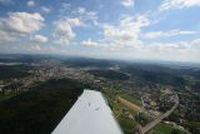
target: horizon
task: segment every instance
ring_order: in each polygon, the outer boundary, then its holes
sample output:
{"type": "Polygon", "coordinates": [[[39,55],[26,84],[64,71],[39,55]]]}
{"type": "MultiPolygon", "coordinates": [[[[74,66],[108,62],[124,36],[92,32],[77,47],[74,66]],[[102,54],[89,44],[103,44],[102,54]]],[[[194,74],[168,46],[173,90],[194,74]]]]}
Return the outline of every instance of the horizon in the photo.
{"type": "MultiPolygon", "coordinates": [[[[112,61],[120,62],[131,63],[137,63],[146,64],[169,65],[186,66],[196,67],[200,67],[200,62],[181,61],[177,61],[163,60],[144,59],[123,59],[107,58],[96,57],[82,56],[72,55],[56,54],[50,54],[42,53],[38,54],[32,53],[33,54],[21,53],[3,53],[5,54],[0,54],[0,55],[4,55],[6,56],[10,55],[11,56],[15,55],[22,56],[43,56],[58,58],[64,58],[69,59],[73,58],[78,59],[84,59],[95,60],[112,61]]],[[[5,58],[4,56],[3,58],[5,58]]]]}
{"type": "Polygon", "coordinates": [[[109,59],[131,61],[137,60],[152,61],[169,62],[200,63],[200,34],[199,30],[200,14],[196,14],[200,11],[200,0],[180,0],[175,2],[175,0],[167,0],[151,1],[145,0],[141,1],[137,0],[109,0],[111,1],[92,0],[86,1],[74,0],[66,1],[62,0],[58,2],[50,0],[45,1],[33,0],[21,0],[20,2],[15,0],[0,0],[0,54],[40,54],[61,55],[83,57],[102,59],[109,59]]]}

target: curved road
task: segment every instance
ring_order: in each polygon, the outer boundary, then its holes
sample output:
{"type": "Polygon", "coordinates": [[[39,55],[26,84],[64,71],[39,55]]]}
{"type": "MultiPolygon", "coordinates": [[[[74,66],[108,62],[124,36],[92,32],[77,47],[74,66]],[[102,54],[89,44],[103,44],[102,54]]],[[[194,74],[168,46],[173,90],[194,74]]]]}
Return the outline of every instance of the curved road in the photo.
{"type": "Polygon", "coordinates": [[[160,116],[153,121],[148,124],[141,129],[142,133],[143,134],[147,132],[157,125],[159,123],[165,118],[167,117],[178,107],[179,103],[179,99],[177,94],[175,95],[176,99],[175,97],[175,103],[173,107],[171,109],[160,116]]]}

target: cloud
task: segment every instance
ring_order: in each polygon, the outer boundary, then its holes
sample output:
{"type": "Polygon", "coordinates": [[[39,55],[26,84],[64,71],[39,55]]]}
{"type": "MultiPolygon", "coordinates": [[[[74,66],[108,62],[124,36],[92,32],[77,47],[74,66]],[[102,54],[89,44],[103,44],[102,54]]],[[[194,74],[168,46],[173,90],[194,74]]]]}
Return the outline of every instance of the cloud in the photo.
{"type": "Polygon", "coordinates": [[[34,7],[35,6],[35,2],[32,0],[31,0],[27,2],[27,6],[30,7],[34,7]]]}
{"type": "Polygon", "coordinates": [[[44,19],[39,13],[35,13],[19,12],[13,12],[8,14],[8,18],[1,18],[0,21],[0,25],[1,29],[8,30],[15,32],[24,33],[29,33],[33,32],[38,31],[44,26],[44,19]]]}
{"type": "Polygon", "coordinates": [[[118,25],[104,25],[103,27],[104,35],[105,39],[117,45],[128,45],[126,46],[132,45],[136,45],[141,43],[140,39],[139,41],[139,36],[141,32],[141,29],[150,25],[151,23],[151,21],[144,15],[137,15],[139,16],[131,17],[133,16],[128,16],[124,18],[121,19],[118,25]]]}
{"type": "Polygon", "coordinates": [[[187,8],[196,6],[200,6],[200,0],[164,0],[159,8],[159,11],[164,11],[172,9],[176,9],[187,8]]]}
{"type": "MultiPolygon", "coordinates": [[[[107,54],[106,51],[103,51],[106,55],[108,57],[120,59],[130,59],[128,60],[135,59],[140,59],[161,60],[178,61],[182,61],[199,62],[200,52],[199,54],[200,48],[200,39],[194,39],[196,40],[188,41],[181,41],[172,43],[168,43],[158,42],[150,43],[146,44],[143,42],[137,47],[132,46],[128,47],[120,47],[110,44],[105,47],[105,46],[101,49],[108,50],[107,54]]],[[[100,48],[102,47],[97,47],[100,48]]]]}
{"type": "Polygon", "coordinates": [[[85,14],[86,13],[86,9],[84,7],[80,7],[76,10],[74,11],[80,14],[85,14]]]}
{"type": "Polygon", "coordinates": [[[143,34],[143,37],[147,39],[153,39],[166,37],[170,37],[184,35],[190,35],[198,33],[194,31],[186,31],[178,29],[174,29],[169,31],[163,32],[164,31],[149,32],[143,34]]]}
{"type": "Polygon", "coordinates": [[[135,4],[134,0],[121,0],[122,5],[125,7],[130,7],[134,6],[134,2],[135,4]]]}
{"type": "Polygon", "coordinates": [[[94,24],[92,25],[97,25],[98,24],[97,19],[98,21],[97,13],[92,11],[88,11],[86,8],[82,7],[77,7],[79,8],[76,8],[73,10],[71,15],[74,17],[76,17],[80,19],[81,21],[85,23],[85,25],[94,24]]]}
{"type": "Polygon", "coordinates": [[[2,41],[13,41],[19,38],[20,37],[24,36],[31,33],[38,31],[44,26],[44,19],[39,13],[35,13],[19,12],[10,12],[12,13],[8,13],[8,17],[2,18],[0,18],[0,33],[2,36],[0,37],[2,41]]]}
{"type": "Polygon", "coordinates": [[[35,34],[32,38],[31,36],[31,41],[37,42],[40,43],[44,43],[48,42],[48,37],[46,37],[42,35],[38,35],[40,34],[36,35],[35,34]]]}
{"type": "Polygon", "coordinates": [[[97,42],[93,41],[90,39],[86,40],[85,40],[80,43],[85,47],[90,48],[98,47],[99,44],[97,42]]]}
{"type": "Polygon", "coordinates": [[[165,60],[171,60],[188,61],[198,61],[198,60],[200,56],[200,52],[199,54],[200,48],[200,39],[194,39],[196,40],[188,41],[183,41],[171,43],[161,43],[161,42],[149,44],[148,45],[144,45],[142,51],[143,49],[142,53],[144,53],[151,58],[153,57],[153,58],[165,60]]]}
{"type": "Polygon", "coordinates": [[[176,29],[165,31],[161,31],[145,33],[142,32],[143,28],[150,26],[155,23],[146,15],[139,15],[135,16],[126,16],[120,19],[119,23],[114,25],[108,24],[102,24],[103,35],[102,39],[95,41],[90,40],[92,39],[85,40],[80,43],[87,48],[98,48],[98,52],[99,51],[107,56],[105,57],[130,59],[133,58],[145,59],[166,60],[175,60],[179,61],[190,60],[197,61],[200,56],[200,38],[192,41],[182,41],[171,43],[156,42],[152,43],[146,43],[141,39],[148,38],[153,39],[163,37],[169,37],[181,35],[188,35],[195,34],[198,32],[176,29]]]}
{"type": "Polygon", "coordinates": [[[147,17],[146,15],[138,15],[136,16],[127,16],[123,18],[120,19],[119,23],[115,25],[107,24],[99,24],[103,31],[103,38],[96,41],[93,41],[90,39],[82,41],[81,44],[86,47],[90,47],[102,48],[105,50],[113,51],[117,51],[121,50],[125,48],[129,48],[129,47],[138,49],[143,45],[141,40],[139,38],[142,28],[149,26],[151,23],[151,22],[147,17]]]}
{"type": "Polygon", "coordinates": [[[84,7],[73,7],[72,5],[68,4],[64,3],[66,4],[63,4],[63,7],[59,10],[61,18],[65,17],[67,13],[67,15],[68,17],[73,18],[77,18],[82,22],[84,22],[85,26],[94,25],[98,25],[98,18],[97,13],[93,11],[89,11],[84,7]]]}
{"type": "Polygon", "coordinates": [[[55,25],[55,30],[53,35],[55,42],[55,43],[60,44],[66,44],[66,45],[70,43],[75,37],[76,35],[73,30],[73,28],[82,26],[84,24],[77,18],[65,18],[63,19],[62,19],[56,22],[55,25]]]}
{"type": "Polygon", "coordinates": [[[31,44],[29,48],[28,49],[28,50],[33,51],[41,51],[42,49],[40,45],[36,44],[32,45],[31,44]]]}
{"type": "Polygon", "coordinates": [[[13,42],[17,41],[17,39],[18,35],[15,33],[10,32],[12,33],[10,33],[5,31],[1,31],[0,29],[0,43],[1,41],[0,45],[2,43],[9,42],[13,42]]]}
{"type": "Polygon", "coordinates": [[[41,7],[42,12],[46,13],[50,13],[51,11],[51,9],[47,7],[43,6],[44,7],[41,7]]]}
{"type": "Polygon", "coordinates": [[[192,41],[191,42],[191,47],[197,50],[198,51],[200,51],[200,39],[196,39],[192,41]]]}

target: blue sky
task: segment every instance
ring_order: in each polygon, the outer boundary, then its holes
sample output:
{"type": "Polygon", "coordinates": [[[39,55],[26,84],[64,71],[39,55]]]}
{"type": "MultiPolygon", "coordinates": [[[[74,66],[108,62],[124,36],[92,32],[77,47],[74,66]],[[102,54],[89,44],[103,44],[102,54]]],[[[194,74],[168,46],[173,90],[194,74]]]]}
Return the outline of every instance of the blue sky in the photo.
{"type": "Polygon", "coordinates": [[[86,56],[96,58],[108,58],[132,60],[135,59],[160,60],[181,61],[200,62],[200,0],[115,0],[43,0],[0,0],[0,53],[16,53],[57,54],[81,56],[86,56]]]}

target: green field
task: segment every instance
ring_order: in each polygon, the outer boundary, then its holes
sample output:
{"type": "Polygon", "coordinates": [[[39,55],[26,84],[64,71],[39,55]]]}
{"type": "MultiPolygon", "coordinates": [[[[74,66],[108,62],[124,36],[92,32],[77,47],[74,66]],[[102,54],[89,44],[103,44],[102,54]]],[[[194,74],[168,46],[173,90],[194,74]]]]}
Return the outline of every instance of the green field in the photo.
{"type": "Polygon", "coordinates": [[[185,133],[181,131],[177,129],[176,129],[171,126],[167,124],[161,123],[160,123],[154,128],[153,128],[152,132],[151,130],[152,134],[183,134],[185,133]]]}
{"type": "Polygon", "coordinates": [[[139,106],[142,106],[142,102],[141,102],[140,98],[137,98],[128,94],[124,94],[120,95],[120,96],[133,103],[139,106]]]}
{"type": "MultiPolygon", "coordinates": [[[[125,134],[132,134],[133,132],[133,130],[137,124],[137,122],[133,119],[131,119],[124,114],[123,111],[125,110],[134,116],[138,113],[137,112],[132,110],[132,109],[127,108],[127,107],[117,101],[117,97],[124,94],[124,92],[120,90],[115,90],[111,89],[107,88],[109,89],[104,89],[103,92],[108,101],[111,108],[114,113],[117,120],[124,133],[125,134]]],[[[133,100],[136,100],[134,97],[133,100]]],[[[129,99],[132,97],[130,96],[129,96],[130,98],[129,99]]],[[[128,96],[127,94],[126,96],[128,96]]]]}
{"type": "Polygon", "coordinates": [[[0,94],[0,102],[3,101],[7,100],[17,95],[14,93],[10,93],[6,95],[2,94],[0,94]]]}

